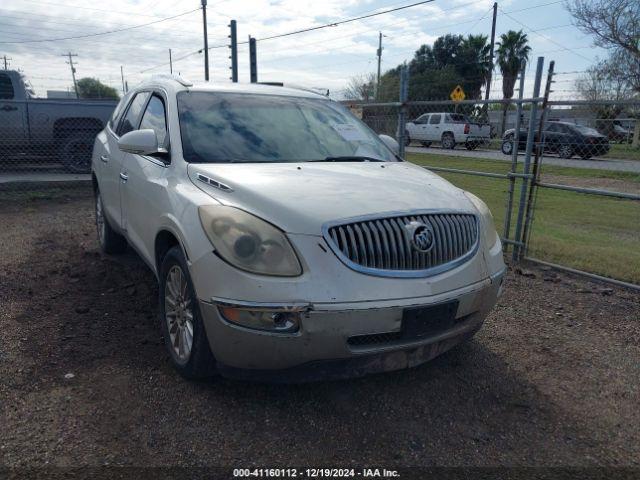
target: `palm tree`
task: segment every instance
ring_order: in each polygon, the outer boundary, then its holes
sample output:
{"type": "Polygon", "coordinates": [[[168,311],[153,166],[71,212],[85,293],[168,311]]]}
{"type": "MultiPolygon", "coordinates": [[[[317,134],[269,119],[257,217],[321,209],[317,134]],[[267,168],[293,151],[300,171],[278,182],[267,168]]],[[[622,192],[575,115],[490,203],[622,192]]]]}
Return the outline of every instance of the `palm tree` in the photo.
{"type": "MultiPolygon", "coordinates": [[[[497,56],[497,65],[499,66],[503,80],[502,84],[503,98],[507,101],[513,97],[515,83],[522,63],[528,61],[531,48],[528,44],[528,39],[526,34],[521,30],[518,32],[511,30],[506,33],[501,35],[496,52],[497,56]]],[[[501,130],[504,134],[508,103],[504,102],[501,130]]]]}
{"type": "Polygon", "coordinates": [[[465,82],[465,91],[470,99],[481,98],[481,90],[488,82],[492,68],[491,59],[491,46],[487,43],[488,37],[484,35],[468,35],[462,42],[457,68],[459,72],[463,77],[465,82]]]}

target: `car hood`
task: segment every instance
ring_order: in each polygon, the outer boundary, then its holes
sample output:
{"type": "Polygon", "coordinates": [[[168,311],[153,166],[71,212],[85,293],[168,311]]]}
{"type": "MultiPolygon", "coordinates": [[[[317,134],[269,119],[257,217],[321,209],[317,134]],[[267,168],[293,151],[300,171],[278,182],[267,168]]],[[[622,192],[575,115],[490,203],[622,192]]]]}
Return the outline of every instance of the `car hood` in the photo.
{"type": "Polygon", "coordinates": [[[190,178],[196,186],[223,204],[237,207],[250,212],[291,233],[321,235],[323,223],[365,215],[431,209],[475,212],[475,208],[461,190],[430,171],[407,162],[389,163],[365,162],[331,163],[306,163],[189,164],[188,170],[190,178]],[[210,185],[204,177],[227,186],[229,190],[210,185]]]}

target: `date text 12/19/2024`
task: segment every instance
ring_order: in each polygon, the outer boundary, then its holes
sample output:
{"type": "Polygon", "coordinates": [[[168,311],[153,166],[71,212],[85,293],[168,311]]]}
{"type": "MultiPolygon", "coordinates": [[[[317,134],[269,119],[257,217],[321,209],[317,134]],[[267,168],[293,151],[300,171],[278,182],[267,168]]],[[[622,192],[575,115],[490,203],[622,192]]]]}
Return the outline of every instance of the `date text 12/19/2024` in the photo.
{"type": "Polygon", "coordinates": [[[233,470],[233,477],[236,478],[400,478],[400,473],[396,470],[381,468],[238,468],[233,470]]]}

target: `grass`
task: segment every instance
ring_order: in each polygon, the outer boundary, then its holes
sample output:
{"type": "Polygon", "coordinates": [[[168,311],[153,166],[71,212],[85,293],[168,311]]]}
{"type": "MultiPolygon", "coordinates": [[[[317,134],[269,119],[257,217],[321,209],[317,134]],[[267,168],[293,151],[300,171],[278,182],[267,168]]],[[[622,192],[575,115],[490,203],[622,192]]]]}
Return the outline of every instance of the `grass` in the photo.
{"type": "MultiPolygon", "coordinates": [[[[529,250],[530,256],[633,283],[640,284],[640,202],[557,190],[539,189],[529,250]]],[[[481,197],[491,207],[498,232],[503,234],[509,181],[462,174],[437,172],[452,183],[481,197]]],[[[509,164],[497,161],[426,154],[409,154],[408,159],[417,164],[500,173],[506,173],[509,164]]],[[[640,174],[546,166],[544,172],[559,176],[593,178],[616,178],[640,183],[640,174]]],[[[518,179],[515,183],[514,204],[518,203],[521,183],[518,179]]],[[[516,207],[513,209],[511,225],[511,238],[515,227],[516,207]]]]}

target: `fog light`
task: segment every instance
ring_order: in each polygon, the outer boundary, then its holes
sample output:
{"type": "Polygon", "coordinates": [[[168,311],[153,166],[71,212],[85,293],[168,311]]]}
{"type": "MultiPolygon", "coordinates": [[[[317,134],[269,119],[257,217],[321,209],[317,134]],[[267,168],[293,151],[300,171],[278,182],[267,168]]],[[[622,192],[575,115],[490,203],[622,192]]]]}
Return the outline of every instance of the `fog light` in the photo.
{"type": "Polygon", "coordinates": [[[226,320],[232,323],[245,327],[259,330],[283,333],[290,333],[298,331],[300,322],[300,312],[296,311],[281,310],[271,309],[255,310],[224,306],[219,306],[219,311],[226,320]]]}

